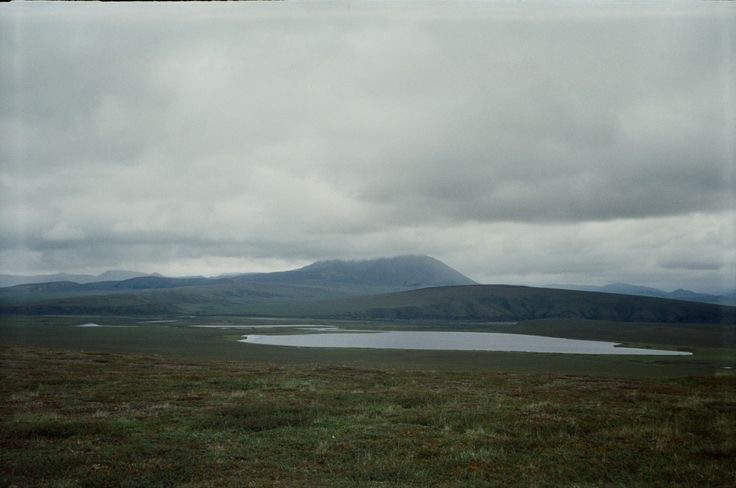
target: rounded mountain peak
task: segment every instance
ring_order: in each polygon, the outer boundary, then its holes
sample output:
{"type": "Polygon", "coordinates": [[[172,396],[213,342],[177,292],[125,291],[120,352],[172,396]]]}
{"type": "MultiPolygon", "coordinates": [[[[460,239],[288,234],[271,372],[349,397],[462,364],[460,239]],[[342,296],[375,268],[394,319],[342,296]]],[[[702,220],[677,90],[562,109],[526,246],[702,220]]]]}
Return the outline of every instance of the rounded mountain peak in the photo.
{"type": "Polygon", "coordinates": [[[318,261],[297,271],[311,278],[333,282],[358,283],[394,286],[421,287],[463,285],[475,284],[475,282],[437,259],[423,255],[406,255],[394,257],[362,260],[338,260],[318,261]]]}

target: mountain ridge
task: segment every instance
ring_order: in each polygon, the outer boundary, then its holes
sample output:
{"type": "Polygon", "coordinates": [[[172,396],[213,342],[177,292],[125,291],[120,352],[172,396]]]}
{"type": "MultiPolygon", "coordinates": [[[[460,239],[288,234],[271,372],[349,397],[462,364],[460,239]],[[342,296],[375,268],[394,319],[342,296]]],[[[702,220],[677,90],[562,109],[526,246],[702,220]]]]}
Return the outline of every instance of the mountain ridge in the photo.
{"type": "MultiPolygon", "coordinates": [[[[393,288],[419,288],[417,287],[475,284],[473,280],[434,258],[421,255],[405,255],[393,257],[361,260],[331,260],[317,261],[301,268],[267,273],[231,273],[210,278],[200,276],[180,277],[166,277],[159,274],[147,274],[131,272],[137,275],[121,280],[91,280],[75,281],[69,277],[88,276],[93,275],[39,275],[43,276],[59,276],[57,280],[46,282],[35,281],[12,286],[35,285],[33,289],[42,289],[46,283],[72,283],[83,285],[88,289],[130,289],[167,288],[238,282],[268,283],[315,284],[327,282],[338,284],[356,284],[382,286],[393,288]]],[[[111,272],[106,272],[94,278],[109,276],[111,272]]],[[[49,288],[59,289],[58,285],[49,285],[49,288]]]]}
{"type": "Polygon", "coordinates": [[[673,299],[732,306],[736,305],[736,290],[729,293],[718,294],[702,293],[680,288],[669,292],[658,288],[619,282],[602,285],[586,285],[564,284],[555,284],[547,285],[548,288],[609,293],[615,293],[628,295],[652,297],[673,299]]]}
{"type": "Polygon", "coordinates": [[[0,289],[0,314],[21,314],[154,315],[158,314],[209,315],[257,315],[385,320],[406,319],[412,320],[515,321],[543,319],[571,319],[656,322],[719,323],[736,321],[736,307],[598,291],[581,291],[507,285],[480,285],[440,261],[427,256],[410,255],[359,261],[330,260],[316,262],[298,269],[280,272],[243,274],[224,278],[143,276],[124,280],[81,284],[70,282],[59,282],[23,285],[0,289]]]}
{"type": "Polygon", "coordinates": [[[156,276],[158,273],[144,273],[135,271],[123,270],[107,270],[97,275],[78,273],[58,273],[34,275],[26,275],[0,274],[0,288],[21,285],[60,282],[71,282],[79,284],[83,284],[108,281],[121,281],[138,277],[151,276],[156,276]]]}

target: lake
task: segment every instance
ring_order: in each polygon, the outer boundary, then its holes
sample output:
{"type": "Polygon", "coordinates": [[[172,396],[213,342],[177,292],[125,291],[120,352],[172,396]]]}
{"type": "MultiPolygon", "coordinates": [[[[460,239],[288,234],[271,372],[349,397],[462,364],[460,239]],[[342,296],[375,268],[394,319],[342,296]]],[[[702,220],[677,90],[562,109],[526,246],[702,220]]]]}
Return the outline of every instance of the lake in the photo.
{"type": "Polygon", "coordinates": [[[406,331],[383,331],[381,332],[362,332],[294,334],[286,335],[244,335],[240,342],[254,344],[305,347],[352,348],[440,350],[531,352],[578,354],[637,355],[692,355],[689,352],[621,347],[616,347],[618,343],[597,341],[558,338],[541,336],[502,333],[406,331]]]}

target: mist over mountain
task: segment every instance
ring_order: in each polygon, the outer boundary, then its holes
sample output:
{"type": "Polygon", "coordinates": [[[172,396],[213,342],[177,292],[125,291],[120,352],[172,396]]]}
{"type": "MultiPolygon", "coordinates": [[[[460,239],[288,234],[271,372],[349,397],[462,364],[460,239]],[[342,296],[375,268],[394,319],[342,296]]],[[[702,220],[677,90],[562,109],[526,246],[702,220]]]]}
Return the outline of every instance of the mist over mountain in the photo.
{"type": "Polygon", "coordinates": [[[0,286],[5,287],[26,284],[39,284],[55,282],[71,282],[79,284],[104,283],[103,285],[93,285],[89,288],[96,287],[126,289],[169,288],[235,282],[310,284],[324,284],[363,285],[396,288],[410,288],[476,284],[473,280],[434,258],[422,255],[407,255],[365,260],[334,260],[318,261],[299,269],[267,273],[229,273],[210,278],[198,276],[184,277],[164,277],[157,273],[148,274],[131,271],[107,271],[99,275],[71,274],[61,274],[28,276],[0,275],[0,286]]]}
{"type": "Polygon", "coordinates": [[[437,259],[422,255],[407,255],[394,257],[352,261],[348,260],[333,260],[319,261],[299,269],[291,271],[272,273],[243,275],[237,279],[258,282],[321,283],[335,283],[373,285],[407,288],[476,284],[475,282],[437,259]]]}
{"type": "MultiPolygon", "coordinates": [[[[439,260],[425,255],[407,255],[365,260],[332,260],[318,261],[298,269],[267,273],[245,273],[231,272],[212,277],[193,276],[179,277],[165,277],[158,273],[146,273],[124,270],[109,270],[97,275],[87,274],[61,273],[38,275],[22,275],[0,274],[0,288],[21,286],[16,292],[74,293],[158,289],[238,283],[283,284],[329,287],[341,287],[343,292],[338,295],[351,295],[390,292],[423,287],[469,285],[477,283],[439,260]]],[[[600,286],[573,284],[549,284],[546,288],[598,292],[671,299],[732,306],[736,305],[736,290],[724,294],[702,293],[682,288],[670,291],[646,286],[617,282],[600,286]]]]}
{"type": "Polygon", "coordinates": [[[0,287],[5,287],[35,283],[66,282],[72,282],[80,284],[109,281],[119,281],[146,276],[152,276],[151,274],[134,271],[120,270],[109,270],[97,275],[83,274],[60,273],[37,275],[24,275],[0,274],[0,287]]]}
{"type": "Polygon", "coordinates": [[[720,294],[715,294],[701,293],[685,289],[678,289],[671,291],[667,291],[651,287],[636,285],[625,283],[611,283],[603,286],[588,285],[560,284],[547,285],[549,288],[610,293],[681,300],[724,305],[736,305],[736,290],[728,293],[720,294]]]}
{"type": "Polygon", "coordinates": [[[44,299],[78,297],[87,294],[102,295],[108,293],[141,293],[149,291],[198,287],[207,288],[206,295],[211,296],[219,290],[226,295],[238,296],[242,292],[249,296],[266,296],[272,298],[337,297],[383,293],[427,287],[476,284],[472,280],[438,260],[428,256],[411,255],[356,261],[333,260],[319,261],[299,269],[269,273],[256,273],[234,274],[209,278],[198,276],[173,278],[154,274],[116,281],[94,281],[85,283],[71,280],[23,284],[5,288],[0,291],[0,302],[8,303],[14,300],[22,302],[35,301],[40,297],[44,299]]]}

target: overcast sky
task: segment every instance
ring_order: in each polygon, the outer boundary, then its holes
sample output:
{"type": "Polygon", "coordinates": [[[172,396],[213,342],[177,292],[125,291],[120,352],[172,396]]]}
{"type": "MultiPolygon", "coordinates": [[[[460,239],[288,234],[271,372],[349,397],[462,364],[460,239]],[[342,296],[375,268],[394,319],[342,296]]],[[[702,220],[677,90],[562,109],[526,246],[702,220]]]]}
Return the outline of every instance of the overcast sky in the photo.
{"type": "Polygon", "coordinates": [[[0,273],[95,272],[117,268],[176,275],[281,270],[323,259],[429,254],[480,282],[532,284],[629,282],[671,289],[683,287],[706,291],[736,286],[736,201],[734,187],[736,5],[731,3],[531,4],[468,2],[446,3],[265,3],[225,4],[13,4],[0,6],[0,273]]]}

